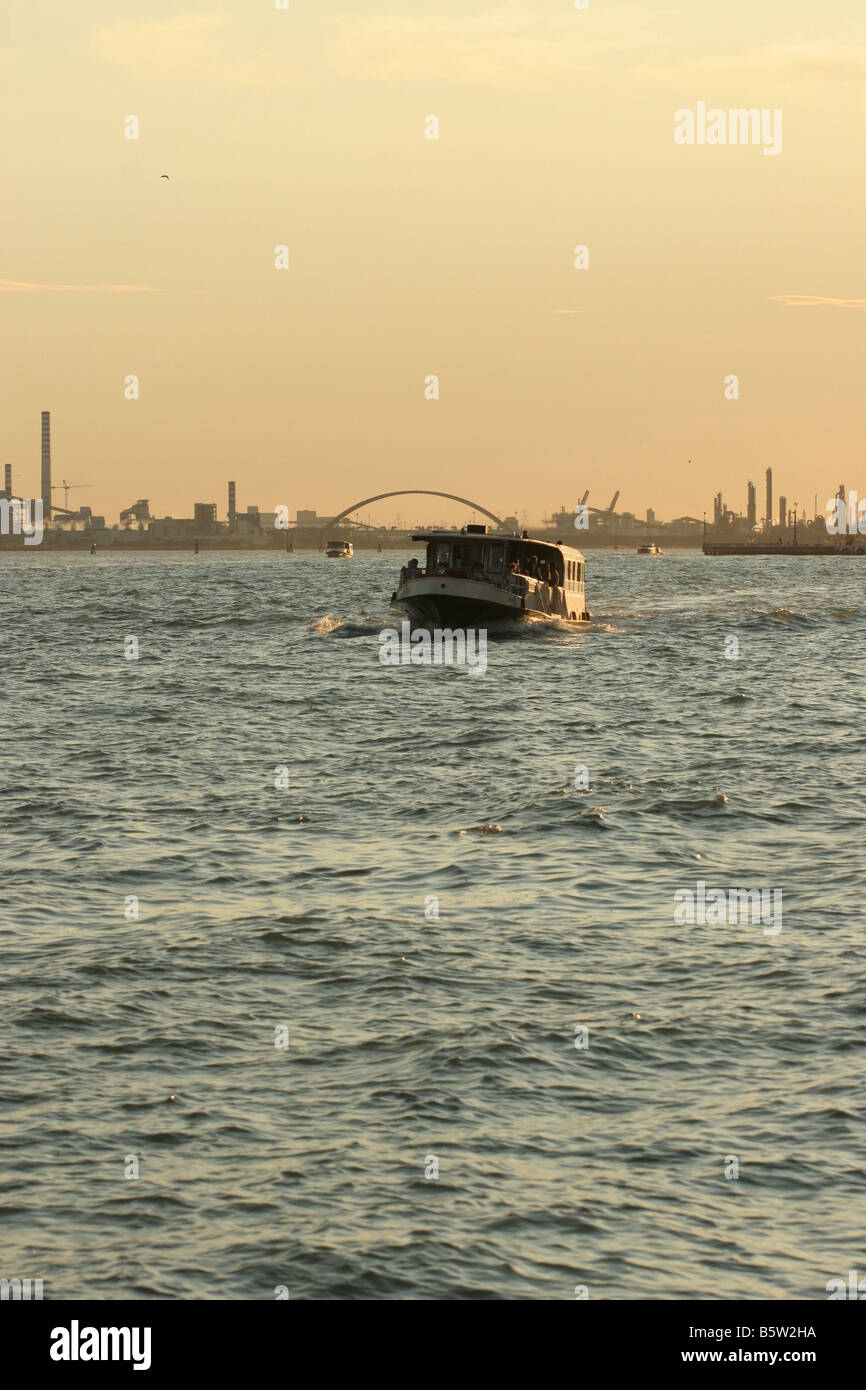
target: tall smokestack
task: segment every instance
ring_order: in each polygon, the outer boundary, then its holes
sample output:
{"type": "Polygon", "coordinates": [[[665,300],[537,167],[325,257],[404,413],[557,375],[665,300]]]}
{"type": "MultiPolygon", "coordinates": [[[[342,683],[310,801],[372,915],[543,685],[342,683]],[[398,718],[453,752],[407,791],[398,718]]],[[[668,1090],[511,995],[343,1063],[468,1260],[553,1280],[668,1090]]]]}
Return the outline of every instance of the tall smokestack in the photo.
{"type": "Polygon", "coordinates": [[[50,426],[50,411],[42,411],[41,416],[41,493],[43,508],[43,515],[44,519],[50,519],[52,494],[51,487],[51,449],[50,426]]]}
{"type": "Polygon", "coordinates": [[[771,529],[773,525],[773,483],[772,468],[766,469],[766,500],[765,523],[767,530],[771,529]]]}
{"type": "Polygon", "coordinates": [[[5,467],[5,478],[4,495],[7,500],[10,500],[12,496],[12,466],[8,464],[5,467]]]}
{"type": "Polygon", "coordinates": [[[229,481],[228,486],[228,522],[230,533],[236,529],[236,485],[234,481],[229,481]]]}

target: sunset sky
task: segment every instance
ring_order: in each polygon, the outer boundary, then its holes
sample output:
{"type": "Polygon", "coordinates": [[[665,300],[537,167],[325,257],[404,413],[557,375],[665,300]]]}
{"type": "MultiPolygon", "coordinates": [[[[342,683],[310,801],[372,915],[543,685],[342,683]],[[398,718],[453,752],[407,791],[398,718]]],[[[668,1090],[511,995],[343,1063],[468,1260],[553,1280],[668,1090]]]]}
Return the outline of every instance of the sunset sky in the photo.
{"type": "MultiPolygon", "coordinates": [[[[2,463],[12,463],[16,493],[38,493],[40,410],[52,410],[55,478],[94,485],[70,496],[115,520],[120,508],[145,495],[156,513],[191,516],[193,501],[216,501],[224,518],[227,479],[237,479],[239,503],[335,511],[364,496],[402,486],[440,488],[533,519],[590,491],[597,506],[621,488],[620,509],[700,516],[720,487],[730,505],[744,511],[746,483],[773,465],[777,492],[821,511],[841,479],[866,494],[862,457],[866,314],[866,17],[861,0],[735,0],[658,6],[599,0],[578,11],[571,0],[398,0],[290,0],[286,11],[269,0],[86,0],[13,0],[0,24],[3,76],[0,289],[4,321],[2,463]],[[784,147],[676,145],[673,113],[696,106],[782,108],[784,147]],[[140,377],[140,400],[124,399],[124,378],[140,377]],[[290,269],[274,269],[275,246],[289,246],[290,269]],[[589,269],[574,269],[574,246],[589,246],[589,269]],[[425,400],[425,377],[438,375],[440,399],[425,400]],[[739,376],[739,400],[724,399],[727,375],[739,376]],[[425,117],[439,118],[439,140],[425,139],[425,117]],[[124,120],[138,117],[140,139],[124,138],[124,120]]],[[[379,519],[461,516],[458,509],[395,500],[374,513],[379,519]]]]}

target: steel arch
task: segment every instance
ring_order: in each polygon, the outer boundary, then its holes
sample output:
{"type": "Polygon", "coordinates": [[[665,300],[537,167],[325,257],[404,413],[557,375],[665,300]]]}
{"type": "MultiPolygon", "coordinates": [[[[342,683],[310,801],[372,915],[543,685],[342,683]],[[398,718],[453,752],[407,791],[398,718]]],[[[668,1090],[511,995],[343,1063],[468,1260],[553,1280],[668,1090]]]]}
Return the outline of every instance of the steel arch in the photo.
{"type": "Polygon", "coordinates": [[[364,499],[344,510],[321,527],[322,531],[337,525],[341,520],[363,507],[390,497],[408,495],[422,495],[435,496],[459,502],[485,515],[499,527],[504,529],[504,522],[491,511],[477,503],[463,497],[438,491],[419,489],[395,490],[364,499]]]}

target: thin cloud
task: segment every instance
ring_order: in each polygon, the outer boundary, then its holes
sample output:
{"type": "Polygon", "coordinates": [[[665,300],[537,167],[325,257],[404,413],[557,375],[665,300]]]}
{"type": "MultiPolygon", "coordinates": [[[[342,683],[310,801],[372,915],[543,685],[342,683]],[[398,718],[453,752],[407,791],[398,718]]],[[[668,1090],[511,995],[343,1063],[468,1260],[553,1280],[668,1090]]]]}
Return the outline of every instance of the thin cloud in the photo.
{"type": "Polygon", "coordinates": [[[241,51],[242,37],[233,21],[218,13],[201,13],[176,16],[168,19],[122,20],[95,30],[86,49],[94,57],[121,67],[138,76],[160,80],[176,80],[188,83],[256,89],[298,85],[307,74],[287,59],[280,45],[241,51]]]}
{"type": "Polygon", "coordinates": [[[726,80],[737,83],[774,80],[786,83],[803,80],[862,82],[866,74],[866,44],[853,42],[848,38],[819,43],[775,44],[750,49],[716,52],[699,57],[689,54],[679,54],[672,47],[660,61],[637,64],[635,75],[655,80],[726,80]]]}
{"type": "Polygon", "coordinates": [[[861,80],[866,74],[866,45],[853,43],[846,41],[789,45],[772,45],[743,55],[742,66],[767,75],[813,76],[831,80],[861,80]]]}
{"type": "Polygon", "coordinates": [[[771,301],[791,307],[816,307],[824,306],[861,309],[866,309],[866,299],[853,299],[825,297],[802,295],[778,295],[771,297],[771,301]]]}
{"type": "Polygon", "coordinates": [[[676,18],[669,12],[634,5],[541,13],[523,0],[512,0],[468,14],[374,14],[323,18],[315,38],[292,51],[284,41],[250,45],[241,23],[219,12],[187,13],[168,18],[122,19],[94,30],[85,49],[91,56],[144,78],[259,90],[314,85],[330,71],[343,78],[390,83],[429,81],[457,84],[522,86],[620,69],[653,81],[727,75],[742,81],[744,76],[861,80],[866,74],[866,44],[850,39],[764,47],[696,57],[680,46],[663,20],[676,18]]]}
{"type": "Polygon", "coordinates": [[[136,293],[159,292],[156,288],[146,285],[117,285],[107,284],[97,285],[47,284],[0,280],[0,293],[75,292],[106,293],[136,293]]]}
{"type": "Polygon", "coordinates": [[[572,13],[566,16],[542,15],[523,3],[515,3],[473,14],[453,15],[434,13],[412,16],[385,14],[331,19],[327,25],[326,56],[330,67],[343,77],[397,83],[424,81],[481,84],[522,84],[602,70],[645,52],[655,39],[646,14],[638,10],[620,11],[614,19],[592,11],[572,13]]]}

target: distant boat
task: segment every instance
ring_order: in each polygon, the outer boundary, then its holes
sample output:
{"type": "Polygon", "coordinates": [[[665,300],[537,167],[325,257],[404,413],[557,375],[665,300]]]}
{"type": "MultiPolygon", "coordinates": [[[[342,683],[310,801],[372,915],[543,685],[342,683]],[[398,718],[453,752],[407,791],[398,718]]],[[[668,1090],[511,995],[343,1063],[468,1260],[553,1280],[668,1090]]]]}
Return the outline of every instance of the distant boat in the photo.
{"type": "Polygon", "coordinates": [[[326,552],[327,558],[352,558],[354,553],[353,545],[350,541],[342,540],[331,540],[327,542],[326,552]]]}
{"type": "Polygon", "coordinates": [[[498,532],[488,535],[485,525],[470,525],[461,531],[432,531],[411,536],[414,542],[426,542],[426,557],[423,569],[415,559],[402,569],[397,590],[392,594],[392,604],[418,623],[444,627],[525,618],[585,623],[591,619],[586,605],[585,558],[581,551],[561,544],[498,532]]]}
{"type": "Polygon", "coordinates": [[[663,555],[664,553],[655,541],[641,546],[637,548],[637,554],[648,555],[663,555]]]}

